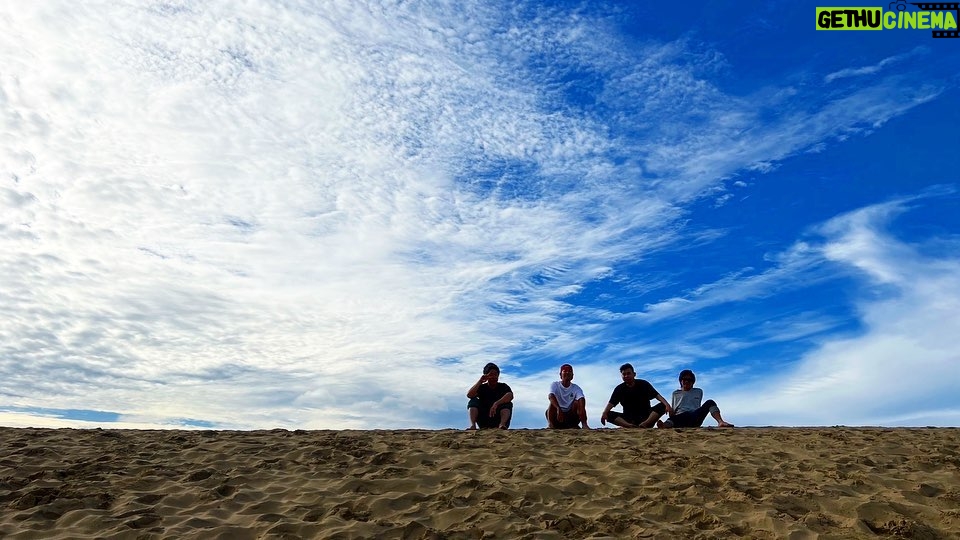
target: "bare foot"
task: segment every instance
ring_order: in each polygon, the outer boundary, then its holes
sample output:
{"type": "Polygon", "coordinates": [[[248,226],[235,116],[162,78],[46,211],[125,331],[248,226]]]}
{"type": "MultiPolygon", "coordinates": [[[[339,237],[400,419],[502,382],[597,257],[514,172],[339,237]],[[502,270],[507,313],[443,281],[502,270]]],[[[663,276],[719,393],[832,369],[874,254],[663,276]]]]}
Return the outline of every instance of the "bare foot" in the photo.
{"type": "Polygon", "coordinates": [[[657,428],[659,429],[663,429],[665,425],[663,421],[658,420],[656,423],[657,428]]]}
{"type": "Polygon", "coordinates": [[[499,429],[503,430],[507,430],[508,428],[508,426],[500,424],[499,429]]]}
{"type": "Polygon", "coordinates": [[[469,427],[464,429],[467,430],[477,430],[477,426],[476,425],[472,425],[469,427]]]}
{"type": "Polygon", "coordinates": [[[718,423],[718,427],[725,428],[731,428],[735,427],[734,424],[725,421],[718,423]]]}

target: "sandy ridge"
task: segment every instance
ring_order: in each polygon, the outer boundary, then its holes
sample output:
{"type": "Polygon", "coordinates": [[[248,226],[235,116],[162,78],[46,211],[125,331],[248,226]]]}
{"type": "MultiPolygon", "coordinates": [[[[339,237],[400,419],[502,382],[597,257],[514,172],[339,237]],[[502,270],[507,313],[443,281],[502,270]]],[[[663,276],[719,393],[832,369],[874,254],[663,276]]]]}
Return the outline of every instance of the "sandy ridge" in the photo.
{"type": "Polygon", "coordinates": [[[800,428],[753,428],[728,430],[460,431],[185,431],[30,429],[0,428],[0,538],[515,538],[960,538],[960,429],[800,428]]]}

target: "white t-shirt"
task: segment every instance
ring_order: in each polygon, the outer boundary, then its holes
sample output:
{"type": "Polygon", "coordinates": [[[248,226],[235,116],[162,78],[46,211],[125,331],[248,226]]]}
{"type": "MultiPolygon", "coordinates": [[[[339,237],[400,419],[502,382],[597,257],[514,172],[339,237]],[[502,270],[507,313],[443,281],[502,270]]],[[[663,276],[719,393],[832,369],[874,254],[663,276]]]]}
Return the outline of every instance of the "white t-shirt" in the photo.
{"type": "Polygon", "coordinates": [[[584,394],[581,388],[576,383],[571,383],[569,387],[564,387],[560,381],[554,381],[551,385],[550,394],[554,395],[557,400],[561,410],[565,411],[569,410],[577,399],[584,398],[584,394]]]}

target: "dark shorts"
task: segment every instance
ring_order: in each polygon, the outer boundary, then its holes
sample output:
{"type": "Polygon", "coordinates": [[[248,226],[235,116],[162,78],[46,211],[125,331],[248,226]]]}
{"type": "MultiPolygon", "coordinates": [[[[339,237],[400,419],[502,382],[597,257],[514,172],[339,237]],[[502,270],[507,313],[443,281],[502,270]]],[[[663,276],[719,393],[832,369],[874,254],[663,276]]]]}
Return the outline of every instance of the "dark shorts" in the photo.
{"type": "Polygon", "coordinates": [[[553,427],[556,429],[580,429],[580,420],[578,414],[574,410],[564,411],[564,420],[555,422],[553,427]]]}
{"type": "MultiPolygon", "coordinates": [[[[498,428],[500,425],[500,412],[505,409],[512,411],[513,403],[509,402],[498,406],[497,413],[494,417],[489,417],[489,410],[493,403],[481,403],[478,398],[472,398],[468,403],[467,408],[477,408],[479,412],[477,422],[478,427],[483,428],[498,428]]],[[[510,419],[508,419],[506,427],[509,427],[510,419]]]]}
{"type": "Polygon", "coordinates": [[[613,411],[609,411],[607,417],[611,422],[618,418],[622,418],[627,422],[631,424],[638,425],[648,419],[651,411],[657,412],[662,416],[666,411],[665,406],[661,403],[657,403],[656,405],[645,411],[634,412],[633,414],[629,416],[619,412],[613,411]]]}

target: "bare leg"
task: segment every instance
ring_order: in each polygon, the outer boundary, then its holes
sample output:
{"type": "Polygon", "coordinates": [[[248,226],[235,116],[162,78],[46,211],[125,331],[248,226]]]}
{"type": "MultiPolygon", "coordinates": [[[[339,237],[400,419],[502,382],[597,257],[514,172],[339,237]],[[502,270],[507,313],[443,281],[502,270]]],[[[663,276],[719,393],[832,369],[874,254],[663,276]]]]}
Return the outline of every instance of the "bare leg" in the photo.
{"type": "Polygon", "coordinates": [[[643,428],[652,428],[663,414],[655,411],[651,411],[651,412],[647,419],[641,423],[640,423],[638,427],[643,428]]]}
{"type": "Polygon", "coordinates": [[[548,425],[547,427],[551,429],[555,428],[555,424],[557,421],[556,413],[552,405],[546,410],[545,415],[548,425]]]}
{"type": "Polygon", "coordinates": [[[511,417],[512,411],[505,408],[500,411],[500,422],[499,429],[508,429],[509,422],[511,417]]]}
{"type": "Polygon", "coordinates": [[[590,429],[587,420],[587,416],[585,404],[585,399],[580,399],[574,402],[574,410],[570,412],[577,414],[581,424],[584,429],[590,429]]]}
{"type": "Polygon", "coordinates": [[[711,411],[711,415],[718,423],[718,427],[734,427],[734,425],[723,420],[723,419],[718,408],[717,410],[711,411]]]}
{"type": "Polygon", "coordinates": [[[621,417],[618,417],[610,422],[616,425],[625,428],[637,428],[638,426],[634,424],[628,422],[621,417]]]}
{"type": "Polygon", "coordinates": [[[472,407],[468,409],[469,413],[469,417],[471,424],[467,429],[470,430],[477,430],[477,420],[479,416],[479,411],[477,407],[472,407]]]}

